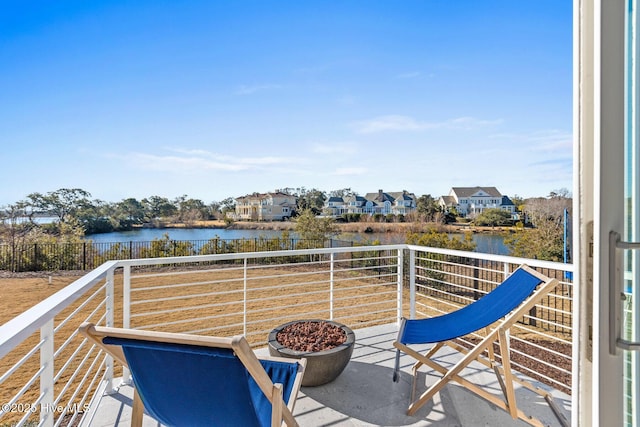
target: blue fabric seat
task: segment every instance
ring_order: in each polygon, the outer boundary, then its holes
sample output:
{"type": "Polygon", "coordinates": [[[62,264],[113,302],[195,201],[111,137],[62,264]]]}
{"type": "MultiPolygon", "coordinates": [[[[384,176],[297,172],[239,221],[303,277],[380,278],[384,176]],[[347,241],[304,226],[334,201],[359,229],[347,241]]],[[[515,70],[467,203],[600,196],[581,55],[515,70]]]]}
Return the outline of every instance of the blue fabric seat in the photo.
{"type": "MultiPolygon", "coordinates": [[[[411,400],[407,413],[411,416],[450,381],[455,381],[499,407],[509,412],[513,418],[520,418],[528,422],[531,418],[518,409],[515,402],[514,381],[520,382],[511,372],[509,337],[509,329],[558,285],[558,280],[549,278],[523,264],[492,291],[481,298],[457,310],[437,317],[420,319],[402,319],[397,338],[393,345],[397,348],[393,381],[399,381],[400,356],[402,352],[414,358],[411,400]],[[499,398],[462,377],[460,372],[475,360],[494,370],[502,387],[504,398],[499,398]],[[443,376],[415,400],[417,370],[425,364],[443,376]],[[447,368],[434,360],[435,354],[446,345],[462,353],[463,357],[453,367],[447,368]],[[456,339],[482,330],[487,331],[475,346],[468,348],[457,343],[456,339]],[[422,354],[409,346],[419,344],[434,344],[426,354],[422,354]],[[500,365],[495,357],[493,346],[499,344],[501,362],[500,365]]],[[[545,395],[546,400],[550,401],[550,395],[545,395]]]]}
{"type": "Polygon", "coordinates": [[[184,334],[157,333],[83,325],[80,329],[104,349],[111,353],[130,369],[136,392],[148,413],[163,424],[169,426],[232,426],[265,427],[281,424],[283,416],[288,425],[297,426],[291,414],[304,371],[305,361],[276,359],[258,359],[248,345],[244,337],[222,338],[196,337],[195,341],[185,343],[184,334]],[[287,412],[274,421],[272,412],[274,407],[281,413],[287,412]]]}
{"type": "MultiPolygon", "coordinates": [[[[137,390],[148,412],[159,421],[168,426],[233,426],[262,427],[271,425],[271,404],[239,359],[233,354],[233,350],[227,349],[145,341],[120,338],[104,337],[103,344],[122,346],[137,390]]],[[[298,370],[297,364],[275,361],[261,360],[261,364],[273,382],[283,384],[283,401],[288,402],[298,370]]]]}
{"type": "Polygon", "coordinates": [[[397,340],[403,344],[435,343],[449,340],[466,335],[486,327],[507,315],[532,294],[535,289],[543,280],[521,268],[513,272],[510,276],[491,292],[474,302],[456,311],[432,318],[418,319],[409,319],[405,320],[397,340]]]}

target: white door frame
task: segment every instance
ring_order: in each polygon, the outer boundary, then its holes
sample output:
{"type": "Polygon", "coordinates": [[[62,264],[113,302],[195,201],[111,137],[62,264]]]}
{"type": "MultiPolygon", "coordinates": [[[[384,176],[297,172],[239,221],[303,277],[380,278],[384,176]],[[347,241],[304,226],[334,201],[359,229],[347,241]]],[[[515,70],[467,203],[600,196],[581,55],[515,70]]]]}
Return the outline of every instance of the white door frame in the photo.
{"type": "Polygon", "coordinates": [[[576,251],[576,296],[574,310],[573,397],[572,426],[622,426],[624,421],[622,407],[623,392],[622,357],[611,355],[609,351],[609,232],[616,231],[623,235],[625,104],[624,72],[625,68],[625,26],[626,0],[574,0],[574,213],[574,231],[574,247],[576,251]]]}

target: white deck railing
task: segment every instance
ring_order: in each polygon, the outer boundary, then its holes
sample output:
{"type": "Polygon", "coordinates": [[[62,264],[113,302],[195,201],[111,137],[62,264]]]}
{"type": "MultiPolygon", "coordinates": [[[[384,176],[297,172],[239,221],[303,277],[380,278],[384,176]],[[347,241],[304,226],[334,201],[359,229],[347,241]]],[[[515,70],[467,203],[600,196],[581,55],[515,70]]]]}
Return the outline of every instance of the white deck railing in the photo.
{"type": "Polygon", "coordinates": [[[564,278],[572,271],[572,265],[500,256],[406,245],[373,246],[111,261],[90,272],[54,295],[0,327],[0,425],[58,425],[75,421],[90,404],[97,390],[114,389],[113,378],[128,375],[76,333],[78,327],[84,320],[103,325],[214,335],[244,334],[254,346],[264,345],[269,331],[283,322],[301,318],[318,318],[336,320],[355,328],[398,322],[400,317],[431,316],[452,310],[482,296],[522,262],[562,280],[562,286],[531,312],[512,337],[513,359],[516,369],[570,394],[572,283],[564,278]]]}

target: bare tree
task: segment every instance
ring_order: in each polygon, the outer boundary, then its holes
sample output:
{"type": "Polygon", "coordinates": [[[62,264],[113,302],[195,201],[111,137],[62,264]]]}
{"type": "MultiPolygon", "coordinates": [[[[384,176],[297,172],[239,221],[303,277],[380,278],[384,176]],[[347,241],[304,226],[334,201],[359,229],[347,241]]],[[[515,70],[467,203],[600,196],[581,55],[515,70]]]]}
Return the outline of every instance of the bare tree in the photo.
{"type": "Polygon", "coordinates": [[[358,194],[350,188],[342,188],[344,189],[333,190],[329,192],[329,196],[332,197],[339,197],[344,198],[346,197],[357,196],[358,194]]]}
{"type": "Polygon", "coordinates": [[[523,229],[505,238],[505,244],[510,248],[513,255],[517,256],[555,261],[562,261],[564,254],[564,243],[563,239],[564,229],[564,210],[570,211],[572,202],[569,191],[558,190],[550,193],[549,198],[533,198],[525,201],[524,210],[529,222],[533,225],[533,229],[523,229]]]}

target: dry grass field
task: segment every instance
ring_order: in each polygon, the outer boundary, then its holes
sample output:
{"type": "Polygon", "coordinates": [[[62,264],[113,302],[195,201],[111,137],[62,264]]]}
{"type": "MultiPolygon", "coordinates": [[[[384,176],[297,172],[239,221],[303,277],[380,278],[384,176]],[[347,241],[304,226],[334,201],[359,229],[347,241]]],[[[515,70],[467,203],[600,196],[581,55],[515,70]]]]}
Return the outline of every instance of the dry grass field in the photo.
{"type": "MultiPolygon", "coordinates": [[[[132,327],[177,332],[187,332],[207,335],[230,336],[243,333],[254,346],[264,346],[269,331],[281,323],[297,318],[329,318],[330,296],[328,291],[329,271],[319,272],[303,267],[252,267],[246,275],[240,265],[203,271],[181,272],[172,270],[152,271],[133,275],[131,283],[132,327]],[[243,329],[246,313],[247,330],[243,329]]],[[[386,279],[359,280],[350,273],[344,273],[343,281],[336,281],[334,296],[334,317],[353,327],[388,322],[395,314],[395,284],[382,284],[386,279]]],[[[82,346],[82,336],[65,341],[87,317],[96,323],[104,312],[103,302],[105,291],[99,283],[85,295],[96,295],[81,307],[86,297],[61,312],[55,319],[56,334],[55,351],[60,353],[56,360],[56,395],[69,383],[79,378],[94,361],[101,363],[94,354],[87,360],[82,360],[86,347],[73,356],[82,346]],[[71,363],[61,373],[59,365],[70,359],[71,363]],[[63,322],[71,313],[75,313],[69,321],[63,322]]],[[[77,276],[51,276],[39,277],[16,277],[0,279],[0,322],[4,323],[50,296],[75,280],[77,276]]],[[[38,351],[0,385],[0,403],[7,403],[39,368],[38,351]]],[[[0,376],[38,345],[40,335],[36,333],[0,360],[0,376]]],[[[122,274],[115,274],[115,326],[122,325],[122,274]]],[[[38,381],[18,401],[23,404],[36,401],[39,392],[38,381]]],[[[0,426],[9,425],[19,419],[24,413],[13,413],[0,419],[0,426]]],[[[83,395],[86,390],[80,389],[72,401],[83,395]]],[[[70,398],[74,391],[72,386],[64,395],[70,398]]]]}
{"type": "Polygon", "coordinates": [[[26,275],[6,278],[0,278],[0,324],[3,324],[45,299],[69,284],[75,280],[80,276],[63,276],[59,275],[51,276],[51,283],[49,283],[49,276],[30,277],[26,275]]]}

